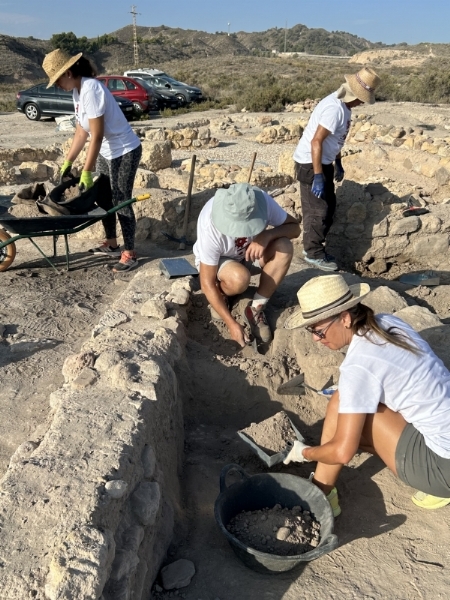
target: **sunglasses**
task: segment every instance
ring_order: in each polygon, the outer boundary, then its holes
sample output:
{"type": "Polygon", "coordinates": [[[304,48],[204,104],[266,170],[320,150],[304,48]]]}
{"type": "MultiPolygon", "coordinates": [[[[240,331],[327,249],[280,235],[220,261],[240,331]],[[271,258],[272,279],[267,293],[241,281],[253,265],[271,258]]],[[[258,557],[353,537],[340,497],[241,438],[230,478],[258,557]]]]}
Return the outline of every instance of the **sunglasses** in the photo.
{"type": "Polygon", "coordinates": [[[328,330],[333,323],[338,320],[340,315],[337,315],[324,329],[318,330],[315,329],[311,327],[306,326],[305,328],[308,332],[317,337],[321,340],[325,339],[327,330],[328,330]]]}

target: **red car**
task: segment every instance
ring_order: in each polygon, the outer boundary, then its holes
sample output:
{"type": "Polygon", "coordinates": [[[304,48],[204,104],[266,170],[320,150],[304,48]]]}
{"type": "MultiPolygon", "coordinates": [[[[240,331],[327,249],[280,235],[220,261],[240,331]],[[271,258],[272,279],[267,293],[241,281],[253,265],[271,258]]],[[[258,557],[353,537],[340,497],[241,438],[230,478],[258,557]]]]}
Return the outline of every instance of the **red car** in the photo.
{"type": "Polygon", "coordinates": [[[105,85],[113,95],[127,98],[133,103],[135,114],[139,115],[150,110],[153,110],[156,103],[152,93],[136,81],[128,77],[108,75],[109,76],[99,76],[97,79],[105,85]]]}

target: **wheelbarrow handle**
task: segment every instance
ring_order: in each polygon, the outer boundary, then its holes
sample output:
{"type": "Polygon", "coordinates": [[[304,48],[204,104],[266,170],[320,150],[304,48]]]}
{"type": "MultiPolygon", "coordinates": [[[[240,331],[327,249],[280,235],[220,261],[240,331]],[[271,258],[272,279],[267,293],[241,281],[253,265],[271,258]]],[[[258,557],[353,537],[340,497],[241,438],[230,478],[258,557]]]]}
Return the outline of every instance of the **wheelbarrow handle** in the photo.
{"type": "Polygon", "coordinates": [[[140,202],[148,199],[152,196],[150,194],[146,193],[144,194],[143,194],[136,196],[134,200],[137,202],[140,202]]]}

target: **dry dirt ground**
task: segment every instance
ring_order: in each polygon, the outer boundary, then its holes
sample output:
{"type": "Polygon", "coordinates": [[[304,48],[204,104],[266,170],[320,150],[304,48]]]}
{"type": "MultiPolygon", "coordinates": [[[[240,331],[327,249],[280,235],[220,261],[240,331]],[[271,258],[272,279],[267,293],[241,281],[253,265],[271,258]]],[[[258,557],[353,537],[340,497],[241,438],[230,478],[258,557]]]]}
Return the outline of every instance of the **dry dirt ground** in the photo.
{"type": "MultiPolygon", "coordinates": [[[[269,576],[250,571],[236,558],[215,523],[213,513],[222,467],[235,462],[251,474],[268,471],[236,432],[284,409],[309,443],[318,443],[327,400],[316,395],[282,396],[276,393],[274,384],[297,373],[293,359],[284,352],[255,355],[249,347],[240,352],[228,338],[221,324],[211,322],[205,298],[199,289],[194,293],[188,328],[187,358],[192,372],[185,412],[185,464],[183,474],[183,504],[168,562],[182,557],[193,561],[197,571],[190,585],[176,593],[153,591],[153,598],[181,597],[191,600],[238,600],[359,599],[431,600],[448,598],[450,559],[450,510],[420,511],[409,501],[413,491],[398,481],[379,460],[366,454],[357,455],[344,470],[339,481],[342,515],[337,519],[335,531],[341,544],[334,552],[308,564],[304,570],[269,576]]],[[[133,273],[115,280],[103,259],[87,258],[88,241],[73,241],[74,270],[57,275],[47,267],[27,241],[19,242],[17,258],[11,269],[2,274],[0,323],[6,327],[0,345],[3,397],[0,409],[0,470],[4,471],[10,454],[19,444],[39,434],[46,425],[49,393],[62,384],[61,367],[66,355],[77,350],[111,300],[122,290],[133,273]]],[[[298,287],[317,272],[305,266],[297,252],[287,277],[272,298],[268,315],[272,326],[276,326],[287,306],[293,305],[298,287]]],[[[53,122],[28,123],[23,116],[23,127],[17,147],[25,142],[38,145],[55,136],[53,122]]],[[[143,241],[137,248],[143,261],[156,260],[162,256],[180,255],[172,243],[160,247],[143,241]]],[[[448,317],[449,298],[447,286],[442,286],[422,300],[442,317],[448,317]]],[[[281,471],[307,477],[311,469],[310,465],[273,466],[271,471],[281,471]]],[[[418,121],[426,117],[402,106],[404,121],[418,121]]],[[[14,144],[14,134],[8,122],[5,144],[14,144]]],[[[389,285],[400,291],[406,291],[398,283],[379,280],[372,283],[389,285]]],[[[240,315],[245,297],[233,309],[240,315]]],[[[2,120],[0,114],[0,133],[3,143],[2,120]]],[[[0,189],[0,196],[12,190],[0,189]]],[[[381,109],[377,118],[384,118],[381,109]]]]}

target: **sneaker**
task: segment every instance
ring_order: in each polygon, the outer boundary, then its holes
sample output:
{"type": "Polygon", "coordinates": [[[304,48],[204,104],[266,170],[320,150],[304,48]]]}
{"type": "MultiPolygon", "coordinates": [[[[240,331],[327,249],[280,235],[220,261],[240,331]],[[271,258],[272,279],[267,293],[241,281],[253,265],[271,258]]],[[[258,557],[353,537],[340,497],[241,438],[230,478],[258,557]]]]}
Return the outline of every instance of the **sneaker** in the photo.
{"type": "Polygon", "coordinates": [[[88,252],[93,255],[99,255],[117,257],[121,256],[120,245],[115,248],[109,246],[105,241],[97,247],[90,249],[88,252]]]}
{"type": "Polygon", "coordinates": [[[135,254],[133,255],[128,253],[127,251],[122,252],[120,261],[113,266],[113,272],[123,272],[128,271],[138,266],[138,261],[135,254]]]}
{"type": "Polygon", "coordinates": [[[308,256],[304,256],[304,261],[321,270],[326,271],[337,271],[338,267],[336,263],[332,260],[328,260],[326,255],[324,258],[317,259],[309,258],[308,256]]]}
{"type": "Polygon", "coordinates": [[[432,495],[419,491],[417,491],[411,498],[412,502],[417,506],[427,509],[438,509],[450,504],[450,498],[444,498],[436,497],[432,495]]]}
{"type": "Polygon", "coordinates": [[[264,311],[260,307],[253,308],[250,301],[250,304],[244,309],[244,317],[250,328],[251,332],[254,337],[260,339],[264,343],[270,342],[272,339],[272,333],[268,324],[264,311]]]}
{"type": "MultiPolygon", "coordinates": [[[[335,261],[335,257],[327,252],[325,250],[325,257],[328,262],[333,261],[335,261]]],[[[302,252],[305,257],[307,256],[307,253],[304,249],[302,252]]]]}
{"type": "Polygon", "coordinates": [[[341,509],[339,503],[338,493],[336,488],[335,486],[327,496],[327,499],[331,507],[333,512],[333,516],[336,518],[337,517],[341,514],[341,509]]]}
{"type": "MultiPolygon", "coordinates": [[[[216,310],[211,306],[210,307],[210,311],[212,320],[215,321],[223,321],[222,317],[218,314],[216,310]]],[[[223,295],[223,299],[228,310],[230,310],[230,304],[229,299],[227,296],[223,295]]]]}

